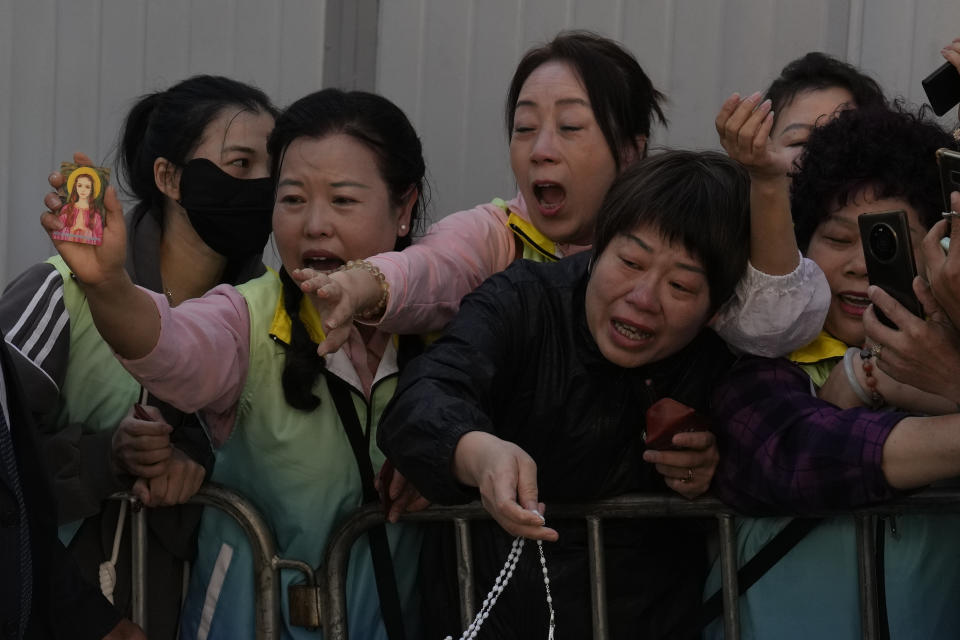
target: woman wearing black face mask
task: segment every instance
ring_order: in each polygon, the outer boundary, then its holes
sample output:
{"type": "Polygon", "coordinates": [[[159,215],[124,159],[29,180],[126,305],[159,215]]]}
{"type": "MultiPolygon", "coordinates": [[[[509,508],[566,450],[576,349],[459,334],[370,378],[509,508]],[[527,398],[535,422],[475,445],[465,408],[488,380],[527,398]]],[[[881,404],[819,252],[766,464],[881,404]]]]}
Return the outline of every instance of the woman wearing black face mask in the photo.
{"type": "MultiPolygon", "coordinates": [[[[112,557],[115,536],[123,522],[118,503],[104,500],[114,492],[131,488],[150,506],[184,503],[198,488],[213,464],[209,444],[197,419],[151,398],[143,420],[133,415],[133,406],[139,399],[141,386],[120,367],[93,325],[83,293],[60,258],[52,258],[19,275],[0,299],[0,326],[18,352],[18,365],[46,432],[44,448],[58,503],[61,534],[88,580],[111,590],[118,609],[129,610],[129,533],[121,538],[115,581],[100,579],[100,563],[112,557]]],[[[134,283],[165,294],[172,305],[201,295],[219,283],[239,284],[265,272],[260,255],[270,233],[273,198],[266,144],[276,110],[260,90],[222,77],[198,76],[139,99],[128,114],[121,138],[120,164],[128,192],[137,200],[128,218],[126,269],[134,283]]],[[[199,508],[153,510],[150,515],[148,634],[150,638],[174,638],[182,586],[181,560],[193,557],[199,508]]],[[[52,208],[60,204],[54,193],[45,202],[52,208]]],[[[59,186],[63,176],[52,174],[51,186],[59,186]]],[[[86,156],[76,155],[77,164],[91,164],[86,156]]]]}

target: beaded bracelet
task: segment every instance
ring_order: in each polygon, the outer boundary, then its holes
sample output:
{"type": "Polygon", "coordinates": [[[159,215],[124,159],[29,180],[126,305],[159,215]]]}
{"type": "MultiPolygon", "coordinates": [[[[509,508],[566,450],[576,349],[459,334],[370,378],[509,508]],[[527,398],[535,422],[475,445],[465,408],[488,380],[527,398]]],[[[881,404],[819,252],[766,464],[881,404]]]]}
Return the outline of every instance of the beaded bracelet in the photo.
{"type": "Polygon", "coordinates": [[[863,369],[866,376],[866,381],[870,394],[870,405],[874,410],[886,405],[886,400],[877,388],[877,379],[873,374],[874,364],[871,360],[876,355],[879,359],[879,348],[876,346],[870,350],[864,349],[860,351],[863,369]]]}
{"type": "Polygon", "coordinates": [[[845,353],[843,359],[844,369],[850,386],[855,393],[864,405],[870,406],[873,402],[872,398],[866,392],[861,385],[855,373],[853,362],[854,354],[862,351],[856,347],[849,347],[845,353]]]}
{"type": "Polygon", "coordinates": [[[389,294],[389,284],[386,280],[384,275],[377,266],[367,261],[368,260],[349,260],[345,264],[334,270],[334,272],[346,271],[354,269],[361,269],[371,274],[379,284],[381,291],[381,295],[376,305],[366,310],[354,314],[354,317],[359,319],[368,320],[381,316],[385,310],[389,294]]]}

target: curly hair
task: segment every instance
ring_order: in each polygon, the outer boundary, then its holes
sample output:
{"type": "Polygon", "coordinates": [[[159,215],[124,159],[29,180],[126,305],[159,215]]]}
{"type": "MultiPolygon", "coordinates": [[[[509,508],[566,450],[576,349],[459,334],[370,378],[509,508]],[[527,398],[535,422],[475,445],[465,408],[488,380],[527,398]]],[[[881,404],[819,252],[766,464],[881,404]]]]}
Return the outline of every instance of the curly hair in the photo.
{"type": "Polygon", "coordinates": [[[889,108],[874,107],[842,111],[831,121],[813,130],[799,159],[800,169],[793,177],[791,188],[791,206],[798,246],[805,253],[815,229],[834,211],[845,206],[866,188],[873,189],[874,198],[902,198],[916,210],[923,226],[928,229],[939,220],[942,208],[938,170],[935,158],[936,149],[943,147],[955,149],[958,144],[937,123],[928,118],[926,107],[915,113],[896,103],[889,108]]]}

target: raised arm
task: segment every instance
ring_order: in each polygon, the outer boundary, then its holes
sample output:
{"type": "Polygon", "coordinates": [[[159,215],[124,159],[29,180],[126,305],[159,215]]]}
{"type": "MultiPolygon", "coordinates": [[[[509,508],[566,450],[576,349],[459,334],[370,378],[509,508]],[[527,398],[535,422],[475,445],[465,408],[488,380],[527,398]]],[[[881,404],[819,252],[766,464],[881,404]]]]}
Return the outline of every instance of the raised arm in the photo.
{"type": "Polygon", "coordinates": [[[750,260],[753,266],[760,271],[772,275],[786,275],[795,270],[799,262],[799,251],[794,234],[789,199],[790,178],[787,174],[791,169],[787,159],[774,153],[771,148],[769,137],[773,122],[770,99],[760,102],[760,93],[742,99],[735,93],[724,102],[714,124],[722,145],[730,157],[742,164],[749,171],[751,182],[751,237],[750,260]]]}
{"type": "Polygon", "coordinates": [[[769,357],[785,355],[813,340],[822,328],[830,302],[829,284],[817,264],[801,257],[795,238],[789,200],[789,159],[771,150],[769,135],[773,120],[769,101],[759,102],[759,93],[744,99],[734,93],[722,106],[715,123],[721,143],[729,155],[744,166],[750,174],[750,263],[732,298],[716,315],[711,326],[734,350],[769,357]]]}

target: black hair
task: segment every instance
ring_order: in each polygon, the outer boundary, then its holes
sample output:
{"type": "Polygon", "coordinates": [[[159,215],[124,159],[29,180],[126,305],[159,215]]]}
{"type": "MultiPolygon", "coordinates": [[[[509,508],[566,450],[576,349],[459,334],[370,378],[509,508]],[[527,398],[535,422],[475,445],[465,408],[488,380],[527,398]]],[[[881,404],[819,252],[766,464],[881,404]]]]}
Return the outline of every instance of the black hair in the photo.
{"type": "Polygon", "coordinates": [[[882,89],[876,81],[853,66],[822,52],[810,52],[788,63],[766,91],[766,98],[771,100],[771,108],[775,114],[775,119],[799,94],[809,91],[839,88],[849,91],[854,101],[853,107],[864,108],[887,105],[882,89]]]}
{"type": "MultiPolygon", "coordinates": [[[[666,119],[660,105],[665,101],[664,95],[656,89],[633,55],[617,42],[588,31],[563,31],[549,42],[526,52],[516,69],[507,94],[505,109],[508,138],[512,136],[517,101],[522,88],[528,77],[541,65],[555,60],[568,63],[577,73],[586,90],[594,116],[603,134],[619,171],[629,149],[636,149],[636,138],[641,135],[649,139],[652,122],[655,118],[666,126],[666,119]]],[[[645,146],[642,155],[647,155],[645,146]]]]}
{"type": "MultiPolygon", "coordinates": [[[[360,91],[347,92],[331,88],[315,92],[296,101],[279,115],[267,145],[271,160],[271,175],[276,186],[286,149],[296,139],[304,137],[317,139],[340,133],[348,135],[365,145],[375,155],[380,175],[386,183],[393,205],[406,203],[412,189],[416,189],[416,200],[411,210],[410,233],[397,237],[394,249],[401,250],[410,245],[412,232],[422,223],[426,202],[428,198],[421,141],[413,127],[401,109],[382,96],[360,91]]],[[[284,283],[285,308],[292,321],[292,334],[282,376],[285,399],[294,408],[309,411],[319,406],[319,399],[311,390],[325,366],[299,317],[299,308],[303,293],[282,268],[280,277],[284,283]]]]}
{"type": "Polygon", "coordinates": [[[266,95],[258,88],[222,76],[198,75],[189,78],[165,90],[152,93],[140,97],[127,115],[121,134],[119,164],[126,183],[126,192],[138,200],[136,213],[143,209],[162,211],[164,196],[154,181],[154,161],[161,156],[180,168],[185,165],[190,154],[199,146],[204,131],[223,109],[230,107],[276,116],[277,111],[266,95]]]}
{"type": "Polygon", "coordinates": [[[710,292],[711,309],[716,310],[732,295],[746,268],[749,255],[749,179],[746,170],[727,156],[717,152],[667,151],[643,160],[628,168],[614,181],[599,210],[593,252],[594,263],[614,238],[640,227],[654,228],[670,243],[681,243],[687,251],[704,265],[710,292]]]}
{"type": "Polygon", "coordinates": [[[791,206],[798,246],[805,253],[815,229],[836,209],[844,207],[866,188],[874,198],[903,198],[917,211],[922,225],[928,229],[940,218],[942,203],[935,153],[941,147],[955,149],[958,145],[937,123],[929,119],[925,108],[916,113],[908,111],[898,102],[891,107],[863,108],[843,111],[827,123],[812,130],[803,152],[799,159],[800,169],[793,179],[791,187],[791,206]]]}

